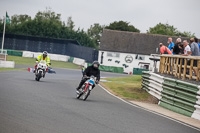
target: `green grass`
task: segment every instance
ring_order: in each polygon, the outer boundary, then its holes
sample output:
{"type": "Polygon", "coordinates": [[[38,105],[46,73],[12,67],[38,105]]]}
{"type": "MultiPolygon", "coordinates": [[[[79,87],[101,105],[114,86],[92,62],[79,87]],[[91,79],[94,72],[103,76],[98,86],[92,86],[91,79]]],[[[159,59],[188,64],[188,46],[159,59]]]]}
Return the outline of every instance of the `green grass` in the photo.
{"type": "MultiPolygon", "coordinates": [[[[36,59],[32,58],[25,57],[13,56],[9,56],[11,55],[7,56],[7,61],[15,61],[15,64],[18,65],[26,65],[33,66],[34,68],[36,59]]],[[[77,65],[69,62],[55,61],[51,60],[52,65],[50,66],[53,68],[62,68],[75,69],[79,69],[81,68],[77,65]]],[[[4,71],[17,70],[23,70],[19,68],[0,68],[0,71],[4,71]]]]}
{"type": "Polygon", "coordinates": [[[26,69],[20,68],[0,68],[0,71],[22,71],[26,69]]]}
{"type": "Polygon", "coordinates": [[[35,63],[35,59],[33,58],[24,57],[14,56],[9,56],[11,55],[7,56],[7,61],[15,61],[15,64],[20,65],[33,65],[34,67],[35,63]]]}
{"type": "Polygon", "coordinates": [[[80,69],[80,67],[78,65],[68,62],[55,61],[51,61],[52,64],[51,67],[56,68],[62,68],[75,69],[80,69]]]}
{"type": "Polygon", "coordinates": [[[142,77],[140,76],[132,76],[128,77],[124,77],[110,78],[106,78],[107,81],[113,81],[111,82],[103,82],[102,85],[106,88],[112,92],[116,95],[122,98],[130,100],[144,101],[148,101],[148,100],[150,96],[145,90],[141,89],[142,88],[141,83],[142,77]]]}

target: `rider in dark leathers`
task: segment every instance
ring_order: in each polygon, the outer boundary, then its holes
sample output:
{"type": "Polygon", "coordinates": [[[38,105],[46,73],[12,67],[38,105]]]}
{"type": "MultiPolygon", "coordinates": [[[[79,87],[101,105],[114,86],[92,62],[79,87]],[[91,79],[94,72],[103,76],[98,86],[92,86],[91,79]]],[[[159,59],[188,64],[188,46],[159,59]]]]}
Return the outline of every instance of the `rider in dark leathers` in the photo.
{"type": "MultiPolygon", "coordinates": [[[[76,89],[78,92],[79,90],[83,84],[84,84],[87,79],[87,77],[93,76],[92,75],[96,77],[96,84],[98,84],[100,79],[100,70],[98,69],[100,64],[99,63],[98,61],[94,61],[91,66],[87,67],[83,73],[83,77],[79,85],[76,89]]],[[[93,89],[95,86],[96,85],[93,85],[93,89]]]]}

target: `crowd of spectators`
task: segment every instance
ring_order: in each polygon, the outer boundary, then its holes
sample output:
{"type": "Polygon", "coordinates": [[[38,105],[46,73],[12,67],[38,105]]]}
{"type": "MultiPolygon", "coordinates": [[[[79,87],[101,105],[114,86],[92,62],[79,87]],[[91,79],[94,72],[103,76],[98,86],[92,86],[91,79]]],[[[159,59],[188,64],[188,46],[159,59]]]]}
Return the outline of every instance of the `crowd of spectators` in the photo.
{"type": "Polygon", "coordinates": [[[197,38],[191,38],[189,43],[187,40],[185,40],[182,42],[181,38],[177,38],[176,41],[176,43],[174,44],[172,39],[170,36],[168,39],[168,47],[164,45],[162,44],[164,43],[159,43],[160,49],[160,54],[171,54],[176,55],[191,56],[189,55],[194,56],[200,56],[200,45],[197,38]]]}
{"type": "MultiPolygon", "coordinates": [[[[160,54],[166,54],[186,56],[200,56],[200,45],[198,41],[198,38],[194,37],[196,38],[190,38],[190,42],[189,42],[186,40],[185,40],[182,42],[181,38],[177,38],[176,41],[176,43],[174,44],[171,37],[169,38],[168,39],[168,47],[164,45],[162,44],[164,43],[159,43],[160,49],[160,54]]],[[[195,60],[194,59],[193,66],[197,67],[197,60],[195,60]]],[[[187,61],[189,62],[183,62],[183,64],[182,65],[186,63],[188,64],[186,65],[190,65],[190,60],[187,61]]],[[[193,69],[195,74],[196,75],[198,71],[197,69],[193,69]]],[[[187,68],[187,70],[186,74],[187,73],[189,72],[187,68]]],[[[180,64],[180,61],[179,62],[180,64]]]]}

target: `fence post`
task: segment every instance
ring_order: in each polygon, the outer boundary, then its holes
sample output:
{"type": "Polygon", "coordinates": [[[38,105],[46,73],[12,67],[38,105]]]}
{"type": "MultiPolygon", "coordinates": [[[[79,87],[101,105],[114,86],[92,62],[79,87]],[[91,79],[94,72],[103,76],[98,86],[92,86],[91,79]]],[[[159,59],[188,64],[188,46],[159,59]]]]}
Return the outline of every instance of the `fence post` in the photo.
{"type": "Polygon", "coordinates": [[[162,62],[161,73],[163,74],[164,73],[165,63],[166,58],[164,57],[162,57],[162,62]]]}
{"type": "Polygon", "coordinates": [[[182,77],[183,81],[186,77],[187,64],[187,59],[184,59],[185,63],[184,61],[184,66],[183,79],[182,77]]]}
{"type": "Polygon", "coordinates": [[[177,77],[178,68],[179,58],[176,59],[176,60],[175,73],[175,77],[177,77]]]}
{"type": "Polygon", "coordinates": [[[162,66],[163,57],[161,55],[160,59],[159,72],[162,73],[162,68],[163,64],[162,66]]]}
{"type": "Polygon", "coordinates": [[[167,57],[169,58],[168,69],[167,75],[168,74],[170,74],[171,64],[171,57],[167,57]]]}
{"type": "Polygon", "coordinates": [[[190,72],[189,78],[191,81],[192,77],[193,65],[194,60],[192,59],[191,58],[190,65],[190,69],[189,73],[190,72]]]}
{"type": "Polygon", "coordinates": [[[175,58],[172,58],[172,71],[171,73],[173,76],[175,64],[175,58]]]}
{"type": "Polygon", "coordinates": [[[164,67],[164,73],[167,73],[167,67],[168,57],[166,57],[164,67]]]}
{"type": "Polygon", "coordinates": [[[200,77],[199,73],[200,67],[200,60],[197,60],[197,76],[196,81],[199,81],[199,77],[200,77]]]}
{"type": "Polygon", "coordinates": [[[181,78],[181,74],[182,68],[183,58],[180,58],[179,73],[178,78],[181,78]]]}

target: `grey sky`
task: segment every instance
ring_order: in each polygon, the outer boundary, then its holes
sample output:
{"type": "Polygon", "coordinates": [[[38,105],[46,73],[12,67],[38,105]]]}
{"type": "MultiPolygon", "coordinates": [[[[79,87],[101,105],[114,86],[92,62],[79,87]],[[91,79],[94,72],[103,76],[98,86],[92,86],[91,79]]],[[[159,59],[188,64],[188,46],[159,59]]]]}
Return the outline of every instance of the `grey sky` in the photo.
{"type": "Polygon", "coordinates": [[[87,30],[92,24],[97,23],[103,25],[107,25],[112,22],[121,20],[129,22],[137,28],[140,29],[142,33],[145,33],[149,28],[154,26],[160,22],[165,23],[172,25],[182,32],[185,31],[189,31],[195,34],[200,39],[200,16],[199,18],[200,10],[200,0],[0,0],[0,17],[2,18],[5,14],[6,10],[10,16],[17,14],[25,14],[29,15],[33,18],[38,11],[44,11],[47,7],[51,7],[53,11],[61,14],[62,21],[66,21],[69,16],[72,16],[72,20],[75,22],[76,28],[80,27],[82,29],[87,30]]]}

